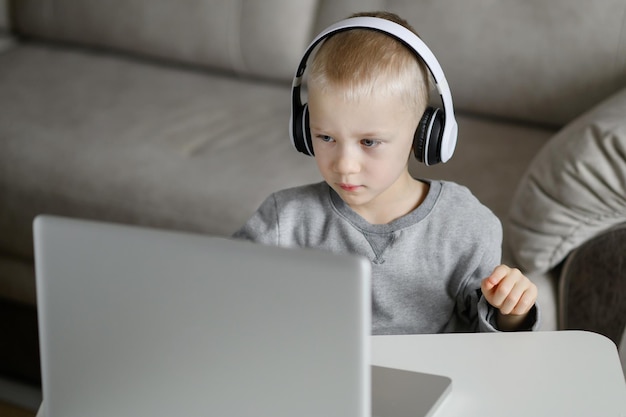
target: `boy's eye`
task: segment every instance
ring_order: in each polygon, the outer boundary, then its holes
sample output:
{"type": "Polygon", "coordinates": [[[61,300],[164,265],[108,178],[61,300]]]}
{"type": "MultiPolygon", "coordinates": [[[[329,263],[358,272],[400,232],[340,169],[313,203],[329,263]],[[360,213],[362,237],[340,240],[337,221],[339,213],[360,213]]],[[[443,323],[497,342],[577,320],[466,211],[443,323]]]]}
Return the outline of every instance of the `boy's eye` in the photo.
{"type": "Polygon", "coordinates": [[[380,141],[372,139],[362,139],[361,142],[362,145],[369,148],[374,147],[380,144],[380,141]]]}
{"type": "Polygon", "coordinates": [[[333,140],[332,137],[331,137],[327,135],[317,135],[318,138],[324,142],[331,142],[333,140]]]}

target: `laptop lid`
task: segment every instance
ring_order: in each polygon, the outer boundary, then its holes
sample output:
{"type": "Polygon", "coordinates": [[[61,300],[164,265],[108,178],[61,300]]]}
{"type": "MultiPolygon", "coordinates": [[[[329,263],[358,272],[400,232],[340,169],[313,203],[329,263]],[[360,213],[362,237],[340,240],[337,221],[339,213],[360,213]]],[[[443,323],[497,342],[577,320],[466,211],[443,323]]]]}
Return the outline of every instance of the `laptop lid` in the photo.
{"type": "Polygon", "coordinates": [[[277,248],[219,238],[40,215],[34,222],[37,293],[40,334],[44,415],[48,417],[151,416],[313,416],[330,415],[368,417],[370,412],[370,264],[364,259],[311,250],[277,248]]]}

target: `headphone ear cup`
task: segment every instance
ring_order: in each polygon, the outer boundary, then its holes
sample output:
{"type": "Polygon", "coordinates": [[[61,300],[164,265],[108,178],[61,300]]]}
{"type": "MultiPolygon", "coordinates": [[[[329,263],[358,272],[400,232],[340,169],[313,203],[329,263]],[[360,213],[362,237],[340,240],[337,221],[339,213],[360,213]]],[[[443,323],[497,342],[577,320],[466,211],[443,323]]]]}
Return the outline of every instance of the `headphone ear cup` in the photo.
{"type": "Polygon", "coordinates": [[[303,130],[303,134],[305,146],[305,150],[304,153],[309,156],[314,156],[314,152],[310,128],[310,121],[308,108],[308,104],[305,104],[303,115],[304,119],[303,130]]]}
{"type": "Polygon", "coordinates": [[[298,151],[307,155],[314,156],[310,131],[309,120],[308,105],[304,104],[299,112],[295,115],[292,128],[293,132],[294,145],[298,151]]]}
{"type": "Polygon", "coordinates": [[[441,162],[441,157],[440,153],[443,130],[444,118],[443,112],[437,108],[428,106],[426,109],[419,123],[414,136],[413,147],[414,154],[417,159],[427,165],[433,165],[441,162]]]}

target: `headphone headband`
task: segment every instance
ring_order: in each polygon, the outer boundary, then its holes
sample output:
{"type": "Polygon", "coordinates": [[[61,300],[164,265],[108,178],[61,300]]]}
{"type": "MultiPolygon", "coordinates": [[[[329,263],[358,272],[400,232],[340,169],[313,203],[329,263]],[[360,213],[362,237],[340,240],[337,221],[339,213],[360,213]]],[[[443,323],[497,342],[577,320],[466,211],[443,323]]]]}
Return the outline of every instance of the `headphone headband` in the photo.
{"type": "Polygon", "coordinates": [[[412,31],[401,25],[386,19],[374,17],[352,17],[338,22],[330,26],[317,35],[307,48],[301,60],[294,77],[292,85],[292,105],[290,123],[290,136],[293,146],[300,151],[313,155],[312,149],[309,149],[309,144],[305,142],[306,149],[302,150],[298,148],[294,129],[304,129],[306,126],[294,126],[294,115],[303,108],[300,92],[302,80],[309,56],[320,42],[336,33],[347,30],[357,28],[377,30],[390,36],[401,42],[420,57],[427,67],[433,78],[443,105],[444,115],[443,120],[442,145],[440,151],[441,162],[447,162],[453,154],[457,142],[458,127],[454,115],[452,99],[448,83],[438,61],[432,52],[422,40],[412,31]]]}

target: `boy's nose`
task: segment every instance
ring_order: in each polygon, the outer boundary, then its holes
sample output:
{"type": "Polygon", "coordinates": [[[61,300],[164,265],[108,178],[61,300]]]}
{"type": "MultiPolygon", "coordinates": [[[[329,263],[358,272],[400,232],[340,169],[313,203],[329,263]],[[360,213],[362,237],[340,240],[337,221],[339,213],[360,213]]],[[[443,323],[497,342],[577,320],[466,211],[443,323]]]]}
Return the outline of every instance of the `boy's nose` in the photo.
{"type": "Polygon", "coordinates": [[[336,173],[344,175],[356,173],[360,170],[360,164],[357,157],[350,152],[350,150],[345,148],[338,151],[334,163],[334,169],[336,173]]]}

